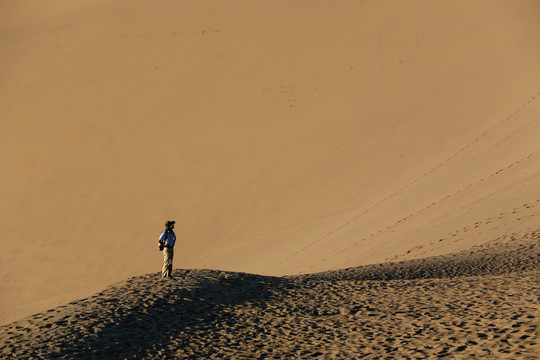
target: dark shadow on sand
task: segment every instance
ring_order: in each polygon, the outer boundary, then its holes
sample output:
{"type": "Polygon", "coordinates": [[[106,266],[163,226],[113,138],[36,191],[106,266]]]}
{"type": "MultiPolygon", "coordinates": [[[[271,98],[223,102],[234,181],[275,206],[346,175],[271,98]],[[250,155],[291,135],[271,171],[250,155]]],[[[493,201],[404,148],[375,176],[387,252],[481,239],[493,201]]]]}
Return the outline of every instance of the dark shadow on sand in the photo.
{"type": "MultiPolygon", "coordinates": [[[[72,329],[77,333],[78,342],[74,344],[70,342],[56,344],[58,351],[51,351],[45,358],[94,359],[109,359],[128,358],[139,359],[159,357],[161,359],[175,358],[174,352],[168,353],[166,349],[174,341],[174,349],[181,349],[189,344],[178,341],[189,342],[189,336],[177,336],[184,332],[215,331],[216,326],[222,326],[236,321],[231,314],[221,310],[248,303],[267,302],[285,280],[278,278],[239,273],[229,273],[214,271],[188,271],[176,270],[176,277],[172,279],[161,279],[157,273],[128,280],[124,286],[105,291],[91,301],[81,300],[78,305],[92,307],[80,318],[88,323],[83,330],[72,329]],[[139,295],[122,296],[130,291],[131,287],[138,288],[139,295]],[[143,282],[147,290],[140,292],[140,286],[143,282]],[[125,299],[115,302],[115,295],[125,299]]],[[[198,358],[210,355],[206,349],[201,349],[201,354],[186,358],[198,358]]]]}
{"type": "MultiPolygon", "coordinates": [[[[175,270],[175,279],[163,279],[156,273],[135,277],[113,286],[94,296],[0,327],[0,334],[7,334],[2,344],[2,359],[203,359],[219,355],[217,346],[202,346],[192,334],[205,334],[205,341],[218,345],[223,336],[231,337],[230,329],[242,330],[250,326],[236,316],[236,311],[248,307],[262,311],[271,303],[275,303],[291,296],[301,302],[287,311],[308,316],[339,315],[339,305],[325,310],[318,302],[306,307],[301,301],[303,294],[338,281],[350,282],[348,286],[358,286],[357,282],[441,278],[453,278],[467,276],[500,275],[538,269],[540,265],[540,233],[535,233],[530,241],[448,255],[428,258],[350,268],[298,276],[276,277],[208,270],[175,270]],[[189,349],[189,353],[182,353],[183,349],[189,349]]],[[[364,311],[375,311],[362,305],[364,311]]]]}
{"type": "MultiPolygon", "coordinates": [[[[353,281],[376,280],[386,281],[391,280],[410,280],[419,279],[450,278],[470,276],[500,275],[537,269],[540,264],[540,247],[530,243],[518,243],[513,245],[508,249],[480,249],[476,251],[467,251],[446,255],[396,262],[363,266],[296,276],[297,279],[312,280],[330,280],[334,281],[343,280],[353,281]]],[[[540,234],[535,233],[536,241],[540,241],[540,234]]]]}

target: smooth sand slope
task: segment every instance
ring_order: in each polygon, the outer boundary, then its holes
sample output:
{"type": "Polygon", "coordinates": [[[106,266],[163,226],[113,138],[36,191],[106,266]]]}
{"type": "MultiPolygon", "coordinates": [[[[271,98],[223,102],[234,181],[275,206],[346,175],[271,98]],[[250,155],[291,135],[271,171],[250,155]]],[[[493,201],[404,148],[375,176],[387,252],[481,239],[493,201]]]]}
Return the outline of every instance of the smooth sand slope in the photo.
{"type": "Polygon", "coordinates": [[[344,269],[305,276],[275,277],[207,270],[178,270],[175,279],[162,279],[157,273],[131,278],[91,297],[32,316],[0,328],[0,358],[17,359],[290,359],[538,359],[538,344],[540,277],[540,232],[525,235],[513,241],[476,247],[474,251],[395,263],[344,269]]]}
{"type": "Polygon", "coordinates": [[[7,323],[88,295],[126,278],[157,271],[162,261],[154,243],[166,220],[176,220],[179,239],[174,265],[183,268],[203,268],[273,275],[298,274],[451,253],[497,239],[504,240],[537,230],[540,218],[540,5],[538,1],[303,1],[66,1],[20,1],[0,2],[0,323],[7,323]]]}

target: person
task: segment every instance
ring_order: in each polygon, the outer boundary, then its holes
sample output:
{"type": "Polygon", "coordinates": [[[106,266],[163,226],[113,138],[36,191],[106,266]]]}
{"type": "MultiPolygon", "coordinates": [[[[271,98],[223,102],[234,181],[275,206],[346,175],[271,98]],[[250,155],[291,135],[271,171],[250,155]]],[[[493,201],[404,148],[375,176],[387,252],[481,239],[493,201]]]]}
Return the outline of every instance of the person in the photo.
{"type": "Polygon", "coordinates": [[[173,230],[175,225],[175,221],[167,221],[165,224],[165,230],[160,236],[158,240],[160,249],[163,249],[164,257],[164,262],[162,272],[162,277],[172,277],[172,268],[174,251],[173,251],[176,239],[176,236],[173,230]]]}

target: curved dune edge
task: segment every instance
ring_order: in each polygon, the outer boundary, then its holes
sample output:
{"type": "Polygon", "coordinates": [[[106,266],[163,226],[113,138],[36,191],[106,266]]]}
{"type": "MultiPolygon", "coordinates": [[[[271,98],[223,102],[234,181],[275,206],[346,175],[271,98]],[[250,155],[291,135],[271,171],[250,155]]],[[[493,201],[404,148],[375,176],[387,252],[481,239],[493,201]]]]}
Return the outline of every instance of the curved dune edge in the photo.
{"type": "Polygon", "coordinates": [[[139,358],[152,359],[175,358],[365,358],[370,359],[469,358],[474,357],[533,359],[538,325],[536,295],[540,287],[540,232],[536,231],[504,243],[493,242],[458,254],[339,270],[299,276],[275,277],[209,270],[175,270],[175,279],[163,279],[156,273],[135,277],[112,286],[96,295],[0,327],[0,357],[4,359],[43,358],[139,358]]]}
{"type": "Polygon", "coordinates": [[[336,280],[407,280],[429,278],[451,278],[463,276],[503,275],[513,272],[524,271],[537,268],[539,262],[539,250],[540,230],[524,234],[511,236],[509,241],[497,239],[482,245],[475,246],[468,250],[450,254],[417,259],[356,267],[298,276],[303,279],[336,280]]]}

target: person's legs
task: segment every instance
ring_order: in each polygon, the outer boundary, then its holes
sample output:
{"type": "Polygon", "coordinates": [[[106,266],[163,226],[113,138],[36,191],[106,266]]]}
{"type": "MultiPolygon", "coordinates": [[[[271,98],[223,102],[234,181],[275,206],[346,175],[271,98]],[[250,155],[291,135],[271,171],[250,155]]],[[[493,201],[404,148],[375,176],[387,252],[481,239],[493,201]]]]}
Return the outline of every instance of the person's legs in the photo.
{"type": "Polygon", "coordinates": [[[172,269],[173,253],[173,249],[168,247],[165,247],[163,251],[164,253],[164,262],[162,272],[162,277],[170,277],[172,274],[172,269]]]}
{"type": "Polygon", "coordinates": [[[173,276],[172,275],[173,265],[173,260],[174,252],[173,248],[169,248],[170,252],[170,260],[168,266],[169,266],[168,269],[169,277],[173,276]]]}

